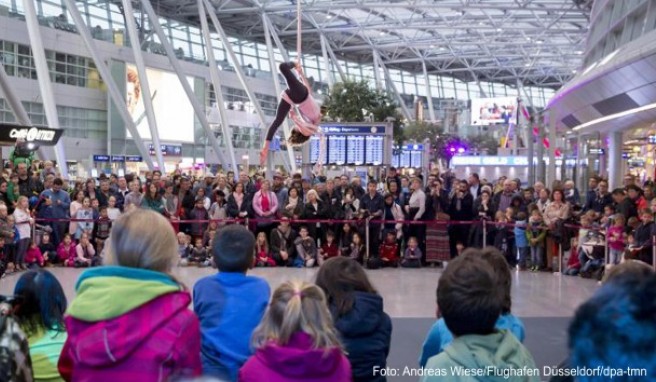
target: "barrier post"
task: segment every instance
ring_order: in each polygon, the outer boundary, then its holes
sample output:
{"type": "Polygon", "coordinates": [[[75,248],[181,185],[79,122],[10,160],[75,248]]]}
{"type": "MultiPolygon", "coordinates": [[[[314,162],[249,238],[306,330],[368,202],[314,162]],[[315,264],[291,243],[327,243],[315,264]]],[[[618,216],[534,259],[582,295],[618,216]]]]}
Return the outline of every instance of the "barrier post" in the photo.
{"type": "MultiPolygon", "coordinates": [[[[609,265],[609,258],[608,237],[608,228],[605,233],[604,243],[605,251],[605,261],[604,265],[606,266],[609,265]]],[[[605,269],[608,270],[608,268],[605,269]]]]}
{"type": "Polygon", "coordinates": [[[483,229],[483,248],[487,247],[487,223],[486,219],[482,219],[483,229]]]}
{"type": "Polygon", "coordinates": [[[36,238],[36,229],[37,219],[34,219],[31,228],[32,232],[31,233],[32,240],[35,240],[36,238]]]}
{"type": "Polygon", "coordinates": [[[554,274],[561,275],[562,273],[562,259],[563,255],[562,244],[558,244],[559,248],[558,259],[559,264],[558,267],[558,272],[554,274]]]}
{"type": "Polygon", "coordinates": [[[370,225],[370,217],[365,218],[365,242],[366,248],[364,260],[365,266],[369,258],[370,248],[370,229],[369,231],[370,225]]]}
{"type": "Polygon", "coordinates": [[[655,270],[656,270],[656,236],[655,236],[651,239],[653,239],[652,246],[652,265],[655,270]]]}

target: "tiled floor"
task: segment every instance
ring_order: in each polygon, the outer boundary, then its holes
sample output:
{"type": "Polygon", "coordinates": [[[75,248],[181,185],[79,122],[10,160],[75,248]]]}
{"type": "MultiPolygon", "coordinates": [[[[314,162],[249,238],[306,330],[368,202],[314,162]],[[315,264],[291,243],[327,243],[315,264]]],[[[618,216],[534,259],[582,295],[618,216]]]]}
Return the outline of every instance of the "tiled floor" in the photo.
{"type": "MultiPolygon", "coordinates": [[[[555,275],[550,273],[515,272],[513,283],[513,314],[522,317],[571,317],[579,305],[591,296],[598,287],[597,282],[576,277],[555,275]]],[[[425,268],[423,269],[386,269],[367,271],[370,278],[384,299],[385,309],[391,317],[435,317],[435,290],[442,270],[435,268],[425,268]]],[[[317,269],[266,268],[253,270],[252,273],[268,280],[273,290],[282,282],[289,279],[313,280],[317,269]]],[[[49,268],[58,278],[62,284],[69,301],[74,297],[74,286],[78,276],[82,270],[66,268],[49,268]]],[[[215,269],[175,268],[175,275],[191,288],[196,280],[207,275],[215,274],[215,269]]],[[[11,275],[0,280],[0,294],[10,294],[19,275],[11,275]]]]}

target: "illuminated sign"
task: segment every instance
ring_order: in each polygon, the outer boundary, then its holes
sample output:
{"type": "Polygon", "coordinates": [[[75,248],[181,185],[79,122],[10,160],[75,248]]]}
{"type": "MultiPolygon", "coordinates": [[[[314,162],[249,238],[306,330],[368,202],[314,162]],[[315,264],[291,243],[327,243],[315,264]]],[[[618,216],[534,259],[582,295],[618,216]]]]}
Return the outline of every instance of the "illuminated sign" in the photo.
{"type": "Polygon", "coordinates": [[[0,141],[5,142],[15,142],[18,140],[22,140],[39,145],[46,145],[51,146],[57,143],[64,131],[60,129],[53,129],[44,127],[24,126],[9,124],[0,124],[0,141]]]}

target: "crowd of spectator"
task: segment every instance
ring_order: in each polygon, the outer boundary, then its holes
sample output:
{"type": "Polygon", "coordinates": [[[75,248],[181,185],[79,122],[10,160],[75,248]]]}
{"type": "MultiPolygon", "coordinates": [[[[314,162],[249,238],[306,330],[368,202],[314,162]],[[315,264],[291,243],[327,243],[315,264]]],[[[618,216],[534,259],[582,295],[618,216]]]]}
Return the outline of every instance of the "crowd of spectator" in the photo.
{"type": "Polygon", "coordinates": [[[179,265],[213,266],[209,250],[215,234],[229,224],[244,224],[258,237],[256,265],[265,267],[278,266],[313,267],[332,257],[343,256],[352,258],[369,268],[390,267],[420,267],[429,264],[443,265],[469,247],[495,246],[504,254],[511,267],[532,271],[565,269],[565,273],[589,276],[604,267],[599,247],[607,234],[613,264],[631,258],[651,263],[651,241],[654,236],[653,212],[655,208],[653,182],[637,185],[634,176],[626,176],[624,187],[610,191],[606,180],[595,177],[590,178],[587,192],[582,198],[573,181],[555,182],[550,189],[541,182],[524,186],[520,180],[502,177],[491,183],[472,172],[466,179],[458,179],[452,173],[404,176],[391,167],[380,179],[343,175],[337,177],[290,175],[275,172],[272,179],[246,173],[207,174],[199,178],[153,171],[141,178],[131,173],[123,177],[102,174],[98,179],[70,182],[59,178],[51,161],[28,167],[23,163],[18,164],[14,172],[6,170],[0,182],[0,236],[3,262],[8,272],[49,264],[81,267],[101,264],[105,239],[109,237],[113,222],[122,214],[137,208],[152,210],[166,217],[178,233],[179,265]],[[557,264],[561,250],[568,255],[566,264],[557,264]]]}
{"type": "MultiPolygon", "coordinates": [[[[190,380],[201,375],[219,381],[339,381],[386,381],[390,373],[386,365],[392,343],[392,322],[383,309],[383,302],[364,269],[356,260],[339,256],[324,260],[312,282],[285,281],[272,292],[266,279],[247,274],[256,258],[256,237],[245,227],[234,223],[218,232],[210,251],[219,272],[198,280],[193,287],[193,310],[189,310],[192,294],[170,273],[178,261],[175,233],[169,221],[153,211],[138,209],[118,218],[108,239],[108,261],[103,266],[83,271],[76,284],[76,296],[69,306],[60,284],[50,272],[40,269],[23,273],[13,291],[20,300],[14,311],[0,311],[15,315],[18,326],[2,326],[0,346],[11,361],[1,372],[11,380],[56,380],[77,381],[114,380],[160,381],[165,380],[190,380]]],[[[646,377],[655,368],[653,354],[656,277],[652,268],[635,259],[613,267],[595,296],[578,309],[569,330],[569,355],[559,367],[538,368],[530,351],[522,343],[526,332],[522,320],[512,314],[511,269],[504,256],[494,247],[468,249],[458,256],[441,272],[436,290],[437,318],[421,349],[402,349],[419,353],[419,367],[403,368],[403,375],[426,381],[501,380],[531,382],[554,376],[553,381],[600,381],[608,379],[597,366],[633,371],[634,376],[646,377]]]]}

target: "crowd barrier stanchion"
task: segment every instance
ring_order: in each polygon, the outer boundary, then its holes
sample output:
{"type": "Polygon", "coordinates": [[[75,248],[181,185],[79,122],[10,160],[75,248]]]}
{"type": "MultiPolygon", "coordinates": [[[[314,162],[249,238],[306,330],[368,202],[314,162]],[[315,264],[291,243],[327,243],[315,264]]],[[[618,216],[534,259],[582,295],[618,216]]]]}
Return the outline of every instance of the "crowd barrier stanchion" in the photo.
{"type": "Polygon", "coordinates": [[[365,220],[365,243],[366,247],[365,258],[365,264],[369,257],[370,247],[370,232],[369,228],[371,217],[367,217],[365,220]]]}
{"type": "Polygon", "coordinates": [[[562,262],[563,257],[563,253],[562,244],[558,244],[559,249],[558,256],[558,272],[554,274],[561,276],[560,275],[562,274],[562,268],[563,260],[562,262]]]}
{"type": "Polygon", "coordinates": [[[609,241],[608,234],[608,228],[605,233],[604,243],[605,251],[605,260],[604,264],[607,266],[609,263],[609,256],[608,239],[609,241]]]}
{"type": "Polygon", "coordinates": [[[656,271],[656,236],[655,236],[651,239],[653,239],[652,248],[652,266],[656,271]]]}
{"type": "Polygon", "coordinates": [[[482,222],[483,226],[482,231],[483,229],[483,248],[487,247],[487,223],[485,219],[483,219],[482,222]]]}

